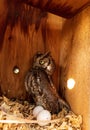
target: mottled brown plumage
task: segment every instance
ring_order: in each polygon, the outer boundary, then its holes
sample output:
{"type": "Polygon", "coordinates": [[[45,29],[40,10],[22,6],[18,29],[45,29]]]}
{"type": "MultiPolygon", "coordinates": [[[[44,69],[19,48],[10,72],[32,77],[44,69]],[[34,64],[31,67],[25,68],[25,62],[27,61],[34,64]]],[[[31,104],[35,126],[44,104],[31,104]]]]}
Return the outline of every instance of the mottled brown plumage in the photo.
{"type": "Polygon", "coordinates": [[[34,60],[33,65],[31,69],[26,76],[25,81],[25,86],[27,91],[32,97],[33,98],[36,105],[40,105],[44,107],[46,109],[53,113],[57,113],[65,107],[68,110],[70,110],[70,108],[68,104],[62,99],[61,98],[58,94],[54,86],[52,81],[51,76],[53,73],[55,69],[55,63],[53,59],[50,55],[50,53],[40,54],[42,53],[37,53],[34,58],[34,60]]]}

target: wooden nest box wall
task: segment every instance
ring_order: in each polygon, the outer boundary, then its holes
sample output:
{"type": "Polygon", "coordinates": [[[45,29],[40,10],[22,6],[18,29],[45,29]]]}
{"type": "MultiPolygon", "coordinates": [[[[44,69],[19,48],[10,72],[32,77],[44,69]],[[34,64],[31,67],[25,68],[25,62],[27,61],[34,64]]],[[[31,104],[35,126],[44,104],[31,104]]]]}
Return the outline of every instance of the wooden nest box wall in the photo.
{"type": "Polygon", "coordinates": [[[50,0],[52,1],[38,0],[0,0],[0,92],[6,96],[10,98],[27,99],[27,94],[25,90],[24,81],[25,76],[27,72],[30,68],[32,63],[32,58],[37,51],[45,52],[50,51],[52,56],[54,59],[56,64],[56,68],[55,72],[53,76],[53,80],[57,89],[60,94],[65,88],[65,94],[66,98],[70,104],[72,109],[75,113],[83,115],[83,130],[89,130],[90,128],[89,124],[90,118],[90,89],[89,91],[90,83],[90,78],[89,80],[90,74],[90,8],[89,6],[90,0],[69,0],[71,1],[64,0],[64,2],[61,0],[50,0]],[[75,87],[70,90],[67,87],[67,80],[72,77],[75,81],[75,87]],[[14,73],[18,70],[19,72],[14,73]]]}

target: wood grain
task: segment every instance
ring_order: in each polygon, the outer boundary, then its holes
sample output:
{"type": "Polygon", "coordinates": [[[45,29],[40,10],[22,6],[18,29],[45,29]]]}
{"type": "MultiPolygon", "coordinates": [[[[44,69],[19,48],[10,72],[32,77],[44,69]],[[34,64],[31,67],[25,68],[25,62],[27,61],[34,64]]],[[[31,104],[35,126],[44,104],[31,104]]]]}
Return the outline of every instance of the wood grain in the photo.
{"type": "MultiPolygon", "coordinates": [[[[1,83],[0,81],[1,89],[2,93],[8,97],[10,98],[14,98],[25,99],[27,96],[24,85],[24,79],[27,72],[30,68],[32,64],[32,59],[35,53],[38,51],[44,52],[49,51],[51,52],[51,54],[55,60],[56,64],[56,70],[54,76],[55,77],[54,79],[55,85],[58,90],[59,86],[59,80],[57,77],[58,74],[59,76],[59,69],[58,65],[59,59],[58,54],[60,50],[60,48],[58,45],[58,41],[60,40],[59,33],[59,22],[61,19],[60,17],[54,16],[42,11],[38,9],[36,9],[28,5],[19,3],[18,4],[12,1],[8,7],[8,2],[7,5],[8,9],[7,10],[7,16],[4,22],[3,26],[5,26],[5,32],[2,38],[3,39],[1,43],[2,45],[0,53],[0,77],[1,83]],[[13,70],[16,66],[20,69],[20,73],[18,74],[14,74],[13,70]],[[53,18],[57,19],[58,21],[55,23],[55,21],[53,21],[53,18]],[[55,28],[53,28],[51,27],[55,25],[54,24],[56,24],[55,28]],[[54,36],[56,36],[56,39],[54,39],[54,36]],[[56,28],[56,33],[55,35],[55,30],[56,28]],[[57,51],[57,55],[56,53],[55,51],[57,51]],[[53,40],[52,38],[53,36],[53,40]],[[56,48],[55,46],[56,44],[56,48]]],[[[2,32],[1,30],[0,35],[2,32]]]]}
{"type": "Polygon", "coordinates": [[[65,93],[66,97],[66,98],[70,104],[72,109],[76,114],[80,114],[83,115],[83,123],[82,128],[83,130],[87,130],[90,129],[89,123],[90,119],[90,113],[89,115],[90,109],[90,93],[89,88],[90,82],[89,78],[90,70],[90,49],[89,45],[90,39],[90,17],[89,12],[90,14],[90,8],[88,8],[82,12],[72,19],[69,20],[65,22],[62,34],[62,38],[61,47],[62,49],[60,53],[60,65],[61,67],[60,72],[61,70],[60,83],[62,88],[65,87],[66,91],[65,93]],[[73,78],[75,81],[75,87],[71,90],[67,89],[67,81],[69,78],[73,78]]]}
{"type": "Polygon", "coordinates": [[[78,0],[80,1],[74,0],[68,0],[70,1],[66,0],[62,1],[64,0],[23,0],[24,2],[38,8],[42,9],[42,10],[50,12],[57,15],[61,16],[65,18],[70,18],[72,17],[88,6],[90,5],[90,0],[78,0]]]}
{"type": "Polygon", "coordinates": [[[43,51],[41,52],[50,51],[52,56],[55,60],[56,64],[56,70],[53,76],[53,80],[58,91],[63,97],[65,93],[67,101],[71,104],[71,106],[73,111],[77,114],[83,115],[83,130],[90,129],[89,126],[90,114],[89,116],[90,110],[90,93],[89,89],[90,83],[89,76],[90,78],[90,49],[89,45],[90,37],[90,7],[87,8],[79,14],[72,18],[68,20],[58,16],[42,11],[31,6],[21,2],[18,3],[13,0],[10,2],[7,0],[0,0],[0,17],[1,15],[0,22],[0,80],[1,92],[8,97],[11,98],[27,99],[27,94],[25,90],[24,83],[24,79],[27,72],[30,68],[32,64],[32,60],[33,56],[37,51],[43,51]],[[75,88],[69,91],[66,86],[67,79],[71,77],[74,78],[76,82],[75,88]],[[19,74],[14,74],[13,69],[16,65],[20,70],[19,74]],[[63,90],[67,90],[62,94],[63,90]]]}

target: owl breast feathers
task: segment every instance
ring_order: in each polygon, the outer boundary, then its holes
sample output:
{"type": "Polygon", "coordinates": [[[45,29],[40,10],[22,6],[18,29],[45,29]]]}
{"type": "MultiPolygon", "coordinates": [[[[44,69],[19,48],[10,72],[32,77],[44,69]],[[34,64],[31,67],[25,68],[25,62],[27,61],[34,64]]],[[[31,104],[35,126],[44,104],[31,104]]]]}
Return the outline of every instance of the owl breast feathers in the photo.
{"type": "Polygon", "coordinates": [[[44,54],[38,53],[40,54],[36,54],[34,58],[34,62],[32,67],[30,71],[27,74],[25,79],[25,83],[26,91],[27,91],[29,95],[31,95],[36,105],[40,105],[44,107],[44,108],[48,110],[52,113],[57,113],[65,107],[68,110],[70,110],[70,106],[62,99],[61,98],[57,92],[55,88],[54,86],[53,88],[53,83],[51,79],[51,75],[52,75],[55,69],[55,63],[51,56],[50,57],[50,53],[46,53],[44,54]]]}

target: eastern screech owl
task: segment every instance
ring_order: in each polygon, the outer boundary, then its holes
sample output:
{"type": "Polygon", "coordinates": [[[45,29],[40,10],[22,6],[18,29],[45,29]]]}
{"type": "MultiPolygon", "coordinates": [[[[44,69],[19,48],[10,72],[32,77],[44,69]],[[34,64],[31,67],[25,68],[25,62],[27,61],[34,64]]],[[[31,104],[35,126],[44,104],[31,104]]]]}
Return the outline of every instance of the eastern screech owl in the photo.
{"type": "Polygon", "coordinates": [[[27,74],[25,80],[25,86],[27,91],[29,95],[31,95],[36,105],[40,105],[44,107],[44,108],[48,110],[52,113],[57,113],[65,107],[68,110],[70,110],[70,106],[62,99],[61,98],[58,94],[53,84],[51,77],[55,69],[55,63],[53,59],[50,55],[50,53],[46,52],[48,53],[43,54],[41,53],[37,53],[34,57],[34,59],[33,64],[31,69],[27,74]]]}

